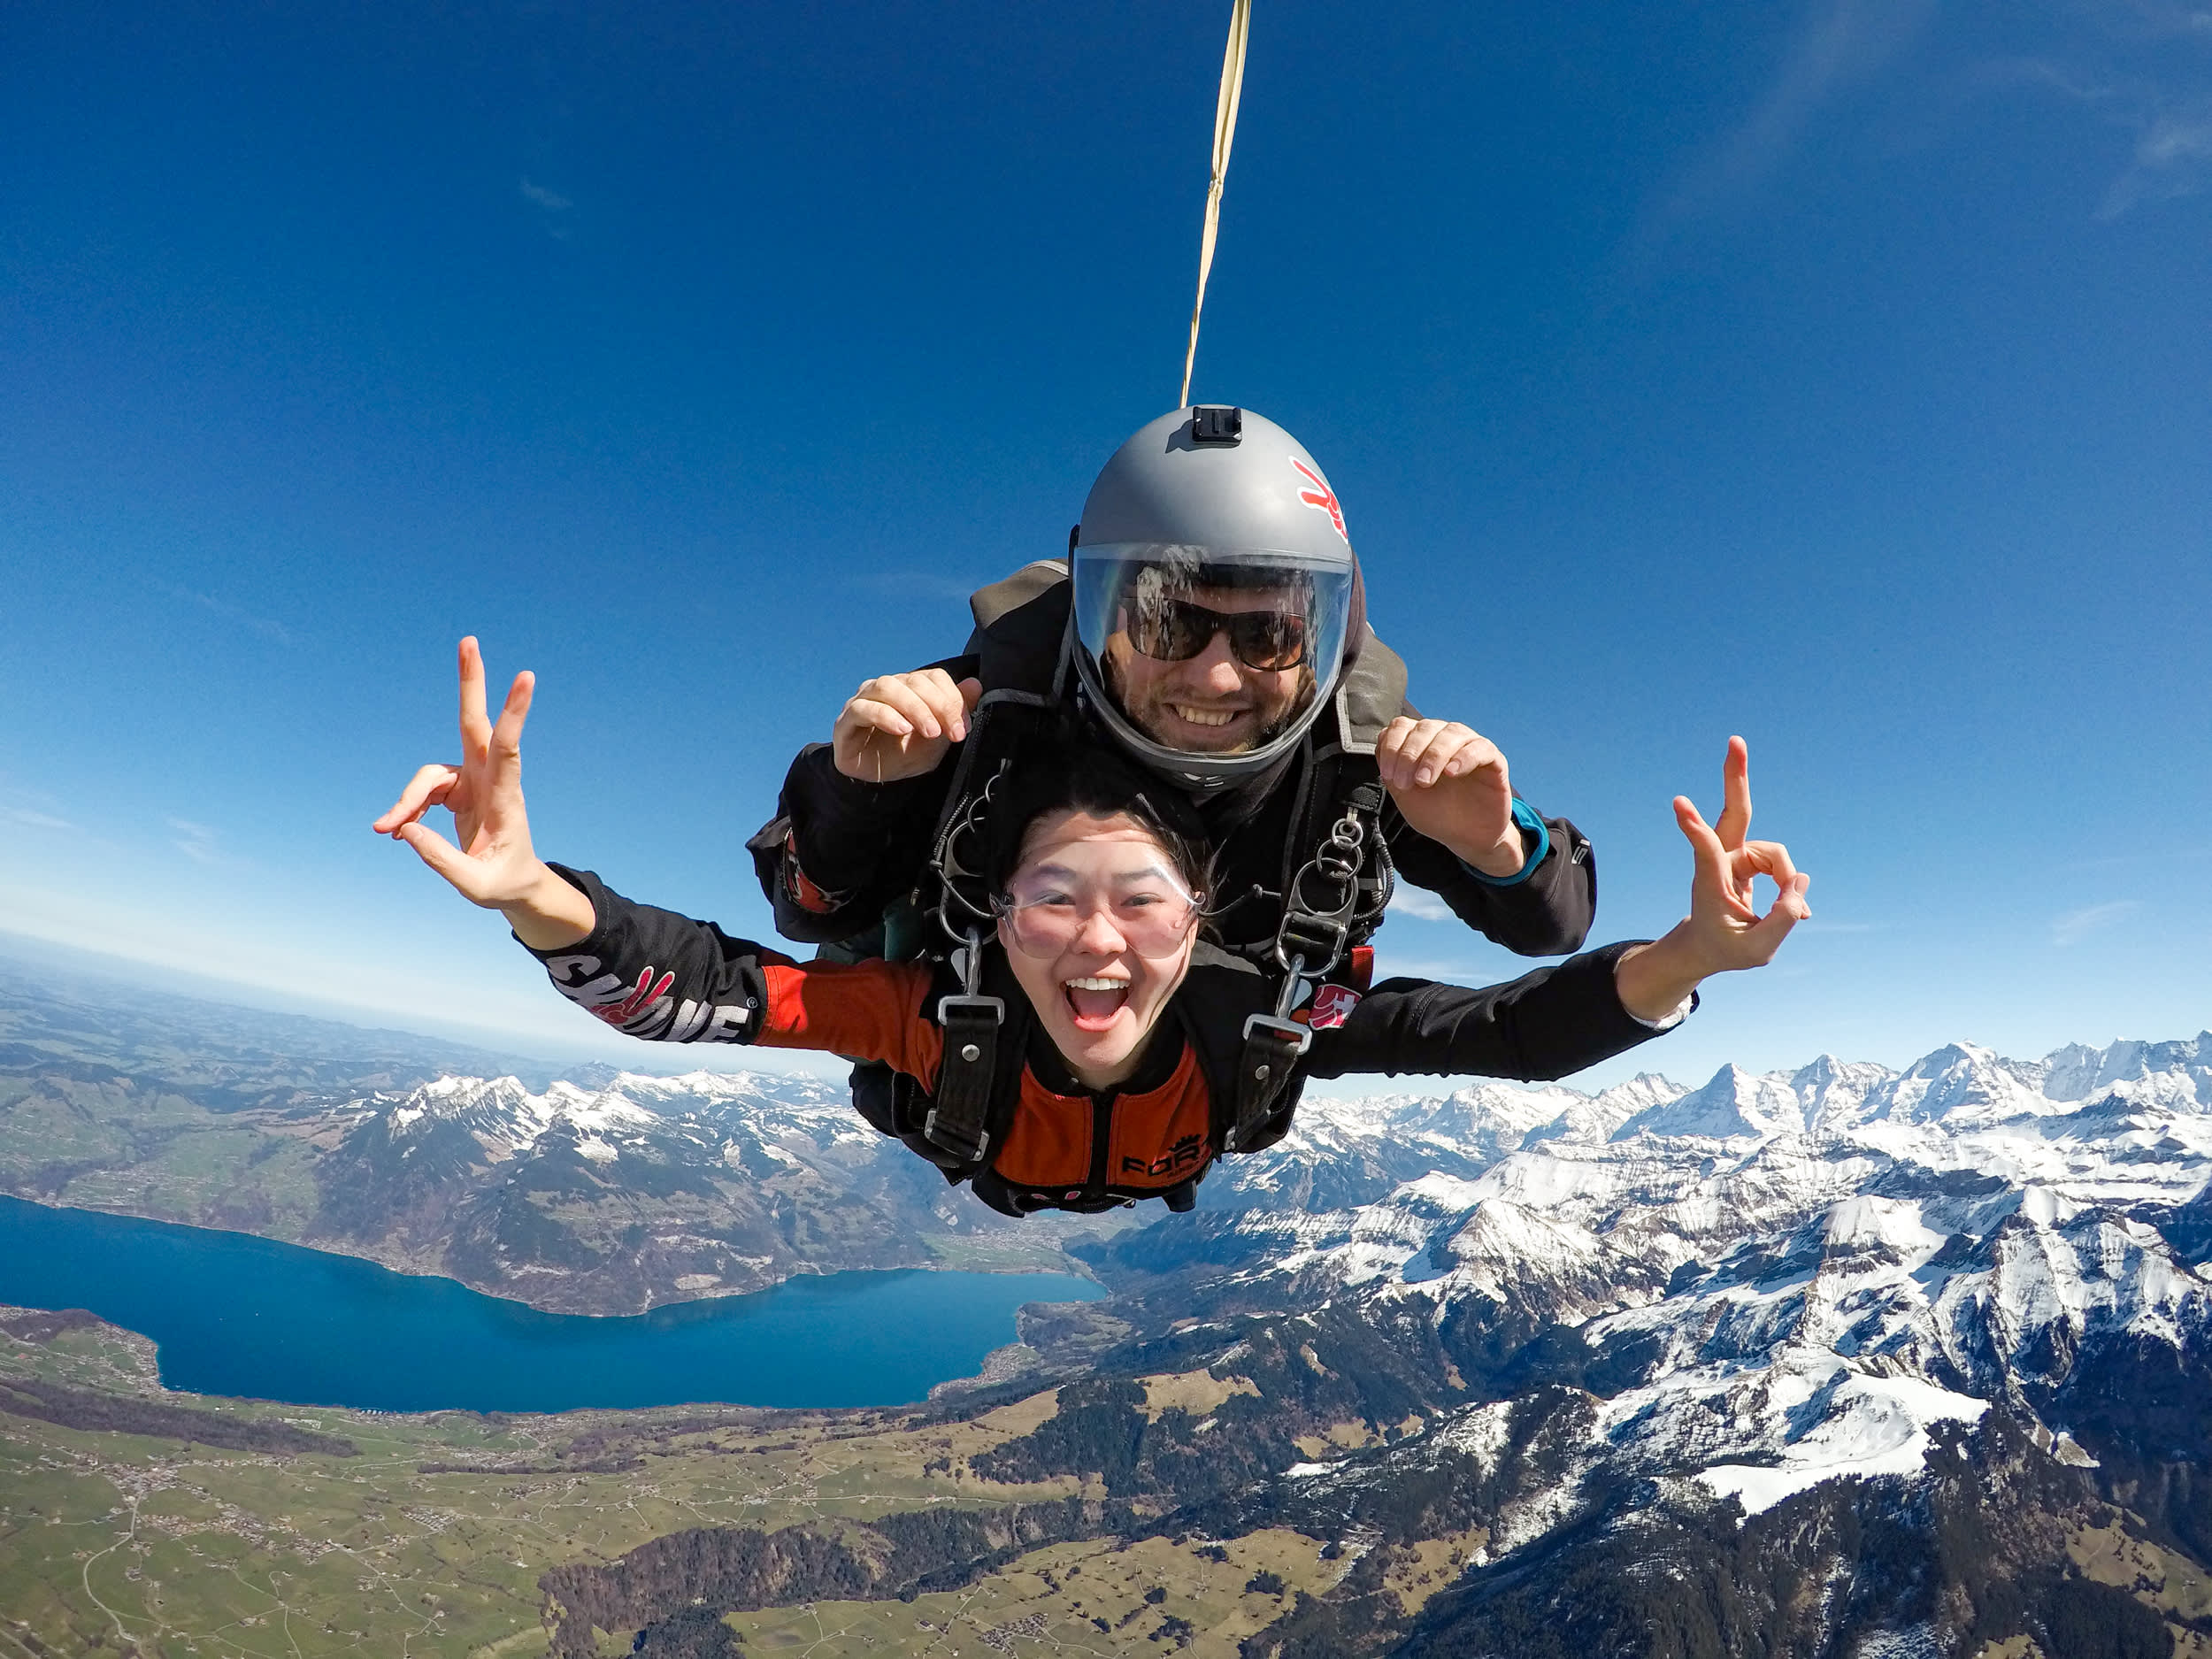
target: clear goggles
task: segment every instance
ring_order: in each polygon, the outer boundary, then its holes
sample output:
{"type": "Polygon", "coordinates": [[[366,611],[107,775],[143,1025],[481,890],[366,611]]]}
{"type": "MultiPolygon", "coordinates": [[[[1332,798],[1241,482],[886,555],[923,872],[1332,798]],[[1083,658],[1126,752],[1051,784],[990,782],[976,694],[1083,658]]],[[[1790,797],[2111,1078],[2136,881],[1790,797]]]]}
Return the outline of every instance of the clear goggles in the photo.
{"type": "Polygon", "coordinates": [[[1075,849],[1060,849],[1040,863],[1019,870],[993,904],[1010,945],[1033,958],[1052,959],[1079,947],[1109,956],[1125,949],[1148,961],[1169,958],[1179,952],[1202,915],[1201,898],[1156,857],[1137,863],[1089,858],[1075,849]]]}

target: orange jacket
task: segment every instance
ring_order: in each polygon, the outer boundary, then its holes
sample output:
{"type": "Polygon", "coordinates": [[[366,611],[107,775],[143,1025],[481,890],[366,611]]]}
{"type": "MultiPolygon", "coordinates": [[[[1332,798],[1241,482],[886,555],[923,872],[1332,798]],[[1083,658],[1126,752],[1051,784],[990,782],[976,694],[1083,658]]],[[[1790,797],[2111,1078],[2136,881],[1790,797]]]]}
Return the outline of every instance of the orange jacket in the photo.
{"type": "MultiPolygon", "coordinates": [[[[702,922],[623,899],[590,874],[554,866],[592,900],[597,924],[590,937],[562,951],[537,952],[558,991],[619,1030],[651,1041],[729,1042],[829,1052],[887,1064],[928,1094],[937,1081],[944,1038],[933,1013],[948,971],[924,962],[802,963],[702,922]]],[[[1010,1112],[1002,1110],[982,1171],[961,1171],[993,1206],[1017,1214],[1048,1206],[1099,1210],[1133,1199],[1175,1194],[1179,1205],[1219,1150],[1220,1120],[1194,1030],[1195,997],[1179,991],[1133,1077],[1116,1091],[1087,1092],[1073,1082],[1040,1035],[1024,1056],[1010,1112]]],[[[1657,1031],[1621,1009],[1611,969],[1621,943],[1491,987],[1472,988],[1421,979],[1391,979],[1364,992],[1329,986],[1299,1018],[1315,1022],[1314,1041],[1297,1068],[1301,1077],[1409,1072],[1541,1079],[1562,1077],[1648,1039],[1657,1031]]],[[[875,1126],[913,1141],[918,1124],[893,1120],[875,1126]]]]}

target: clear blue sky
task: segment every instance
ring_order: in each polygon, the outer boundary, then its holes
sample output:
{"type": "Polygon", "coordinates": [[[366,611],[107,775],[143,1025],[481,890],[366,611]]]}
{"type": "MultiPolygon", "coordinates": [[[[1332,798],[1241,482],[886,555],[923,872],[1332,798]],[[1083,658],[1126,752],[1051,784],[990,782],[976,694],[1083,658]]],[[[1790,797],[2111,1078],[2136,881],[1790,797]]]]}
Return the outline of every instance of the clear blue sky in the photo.
{"type": "MultiPolygon", "coordinates": [[[[480,632],[495,672],[539,671],[527,775],[540,847],[638,894],[752,932],[765,918],[740,842],[767,813],[786,759],[863,676],[956,648],[969,586],[1062,546],[1096,465],[1176,394],[1226,4],[297,7],[13,3],[0,31],[0,926],[407,1019],[482,1024],[510,1039],[580,1031],[500,929],[365,827],[416,764],[450,754],[453,641],[480,632]]],[[[1658,931],[1681,911],[1688,864],[1666,805],[1678,788],[1712,804],[1725,736],[1750,738],[1760,818],[1815,874],[1816,918],[1768,974],[1718,985],[1694,1024],[1637,1059],[1685,1078],[1834,1053],[1898,1062],[1957,1038],[2016,1053],[2212,1025],[2206,639],[2212,590],[2212,28],[2163,0],[1349,7],[1260,0],[1194,392],[1284,422],[1329,468],[1367,567],[1377,626],[1412,664],[1416,700],[1496,737],[1525,792],[1598,843],[1601,939],[1658,931]]],[[[1402,915],[1383,934],[1386,963],[1486,979],[1514,964],[1456,927],[1402,915]]]]}

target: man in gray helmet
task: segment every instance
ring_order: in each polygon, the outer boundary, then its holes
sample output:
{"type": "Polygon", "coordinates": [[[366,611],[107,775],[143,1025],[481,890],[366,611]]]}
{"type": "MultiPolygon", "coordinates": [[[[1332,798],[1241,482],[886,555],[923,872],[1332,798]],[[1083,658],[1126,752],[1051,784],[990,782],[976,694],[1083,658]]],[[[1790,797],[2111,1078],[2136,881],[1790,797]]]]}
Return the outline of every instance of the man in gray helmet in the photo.
{"type": "Polygon", "coordinates": [[[1199,405],[1159,417],[1125,442],[1094,482],[1064,560],[1041,561],[972,597],[975,629],[961,657],[865,682],[840,714],[829,745],[810,745],[793,764],[775,819],[749,843],[783,933],[812,943],[853,941],[887,924],[891,936],[858,946],[868,954],[902,950],[900,905],[919,885],[961,789],[982,787],[991,725],[1052,718],[1100,727],[1185,796],[1217,853],[1211,921],[1224,945],[1266,964],[1349,954],[1378,924],[1392,872],[1434,892],[1467,924],[1521,955],[1557,955],[1580,948],[1594,911],[1594,871],[1586,841],[1565,819],[1544,819],[1513,794],[1504,756],[1466,726],[1422,718],[1405,702],[1405,666],[1366,626],[1363,583],[1337,496],[1314,458],[1286,431],[1248,411],[1199,405]],[[1356,848],[1356,879],[1318,880],[1332,838],[1356,848]]]}

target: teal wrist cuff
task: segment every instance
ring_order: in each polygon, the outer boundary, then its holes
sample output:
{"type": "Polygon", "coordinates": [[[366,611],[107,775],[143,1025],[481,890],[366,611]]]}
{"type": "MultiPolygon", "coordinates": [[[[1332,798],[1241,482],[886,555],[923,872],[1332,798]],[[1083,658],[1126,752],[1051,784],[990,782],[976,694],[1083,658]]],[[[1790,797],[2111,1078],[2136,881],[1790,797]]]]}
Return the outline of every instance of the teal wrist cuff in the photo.
{"type": "Polygon", "coordinates": [[[1522,833],[1526,855],[1521,869],[1512,876],[1500,877],[1489,875],[1462,860],[1462,867],[1475,879],[1491,887],[1509,887],[1525,882],[1548,856],[1551,845],[1548,827],[1539,812],[1517,795],[1511,803],[1514,821],[1522,833]]]}

